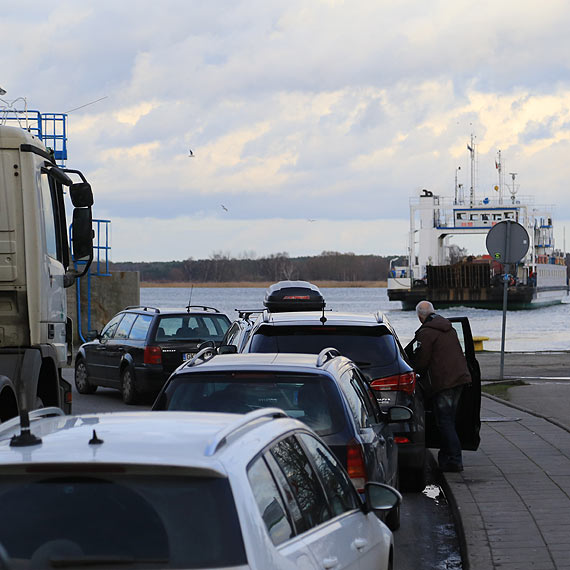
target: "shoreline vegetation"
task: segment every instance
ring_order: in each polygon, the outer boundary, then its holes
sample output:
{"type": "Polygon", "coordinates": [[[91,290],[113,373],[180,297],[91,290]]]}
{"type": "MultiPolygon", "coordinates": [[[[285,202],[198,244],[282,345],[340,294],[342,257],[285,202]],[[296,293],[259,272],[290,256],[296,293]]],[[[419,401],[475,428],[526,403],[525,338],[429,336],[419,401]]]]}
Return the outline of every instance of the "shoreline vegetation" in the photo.
{"type": "MultiPolygon", "coordinates": [[[[180,282],[160,282],[140,281],[140,288],[241,288],[266,288],[274,282],[231,281],[227,282],[204,282],[200,283],[180,282]]],[[[311,282],[320,288],[338,288],[342,287],[349,288],[379,288],[388,286],[386,281],[342,281],[316,280],[311,282]]]]}

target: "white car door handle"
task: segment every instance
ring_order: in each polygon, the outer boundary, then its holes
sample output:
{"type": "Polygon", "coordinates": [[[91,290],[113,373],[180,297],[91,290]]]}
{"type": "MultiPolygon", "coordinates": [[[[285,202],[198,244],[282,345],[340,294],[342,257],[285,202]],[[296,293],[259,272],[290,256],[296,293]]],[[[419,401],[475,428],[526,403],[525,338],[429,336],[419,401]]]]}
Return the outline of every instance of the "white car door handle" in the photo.
{"type": "Polygon", "coordinates": [[[355,549],[360,551],[368,546],[368,542],[366,539],[362,538],[358,538],[353,541],[352,545],[355,549]]]}
{"type": "Polygon", "coordinates": [[[333,568],[338,565],[338,558],[334,557],[331,557],[323,559],[322,564],[323,564],[323,568],[328,569],[333,568]]]}

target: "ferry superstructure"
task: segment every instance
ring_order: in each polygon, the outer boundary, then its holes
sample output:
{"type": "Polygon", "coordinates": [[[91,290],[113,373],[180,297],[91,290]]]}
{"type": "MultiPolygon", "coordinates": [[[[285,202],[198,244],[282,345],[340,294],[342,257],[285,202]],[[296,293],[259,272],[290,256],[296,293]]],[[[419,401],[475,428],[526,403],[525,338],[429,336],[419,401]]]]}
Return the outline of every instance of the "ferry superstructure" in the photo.
{"type": "MultiPolygon", "coordinates": [[[[533,198],[517,196],[516,173],[510,173],[512,180],[508,197],[504,197],[500,151],[495,164],[499,175],[499,185],[494,187],[495,196],[476,199],[473,184],[473,168],[469,196],[465,197],[462,186],[456,183],[454,198],[446,198],[424,189],[420,196],[410,199],[410,227],[407,266],[392,266],[388,280],[388,296],[391,301],[401,301],[403,310],[412,310],[421,299],[428,299],[438,308],[461,305],[480,308],[501,309],[505,277],[505,267],[487,255],[477,257],[471,256],[452,263],[454,251],[450,241],[451,236],[488,233],[495,224],[505,220],[512,220],[522,224],[529,236],[529,249],[524,259],[517,265],[508,267],[508,309],[525,309],[560,303],[568,295],[568,284],[565,252],[555,247],[552,208],[535,206],[533,198]]],[[[468,148],[474,161],[473,139],[468,148]]]]}

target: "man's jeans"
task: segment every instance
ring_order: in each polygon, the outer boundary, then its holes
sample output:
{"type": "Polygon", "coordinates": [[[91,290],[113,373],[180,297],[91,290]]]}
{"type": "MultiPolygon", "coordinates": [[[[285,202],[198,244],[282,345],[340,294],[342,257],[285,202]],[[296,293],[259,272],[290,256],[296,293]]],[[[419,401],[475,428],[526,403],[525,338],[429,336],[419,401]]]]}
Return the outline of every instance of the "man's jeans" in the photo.
{"type": "Polygon", "coordinates": [[[437,392],[432,398],[434,418],[440,434],[440,449],[438,455],[438,461],[440,468],[451,465],[462,467],[462,460],[461,445],[455,427],[455,420],[458,403],[462,392],[463,385],[437,392]]]}

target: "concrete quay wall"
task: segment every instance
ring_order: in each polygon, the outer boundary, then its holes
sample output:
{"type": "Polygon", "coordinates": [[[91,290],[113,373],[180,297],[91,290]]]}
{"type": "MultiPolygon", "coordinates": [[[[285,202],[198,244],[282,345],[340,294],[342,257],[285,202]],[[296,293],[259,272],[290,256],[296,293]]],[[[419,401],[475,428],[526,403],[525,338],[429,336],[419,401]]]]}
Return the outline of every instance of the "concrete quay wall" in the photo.
{"type": "MultiPolygon", "coordinates": [[[[96,329],[100,331],[109,320],[118,312],[127,306],[140,304],[140,277],[139,272],[116,271],[109,276],[91,276],[91,296],[90,321],[88,325],[88,313],[87,292],[88,288],[87,277],[83,277],[80,281],[81,309],[81,329],[84,337],[88,329],[96,329]]],[[[77,305],[77,286],[75,285],[67,289],[68,316],[73,322],[74,347],[77,348],[82,342],[78,335],[79,331],[77,305]]]]}

